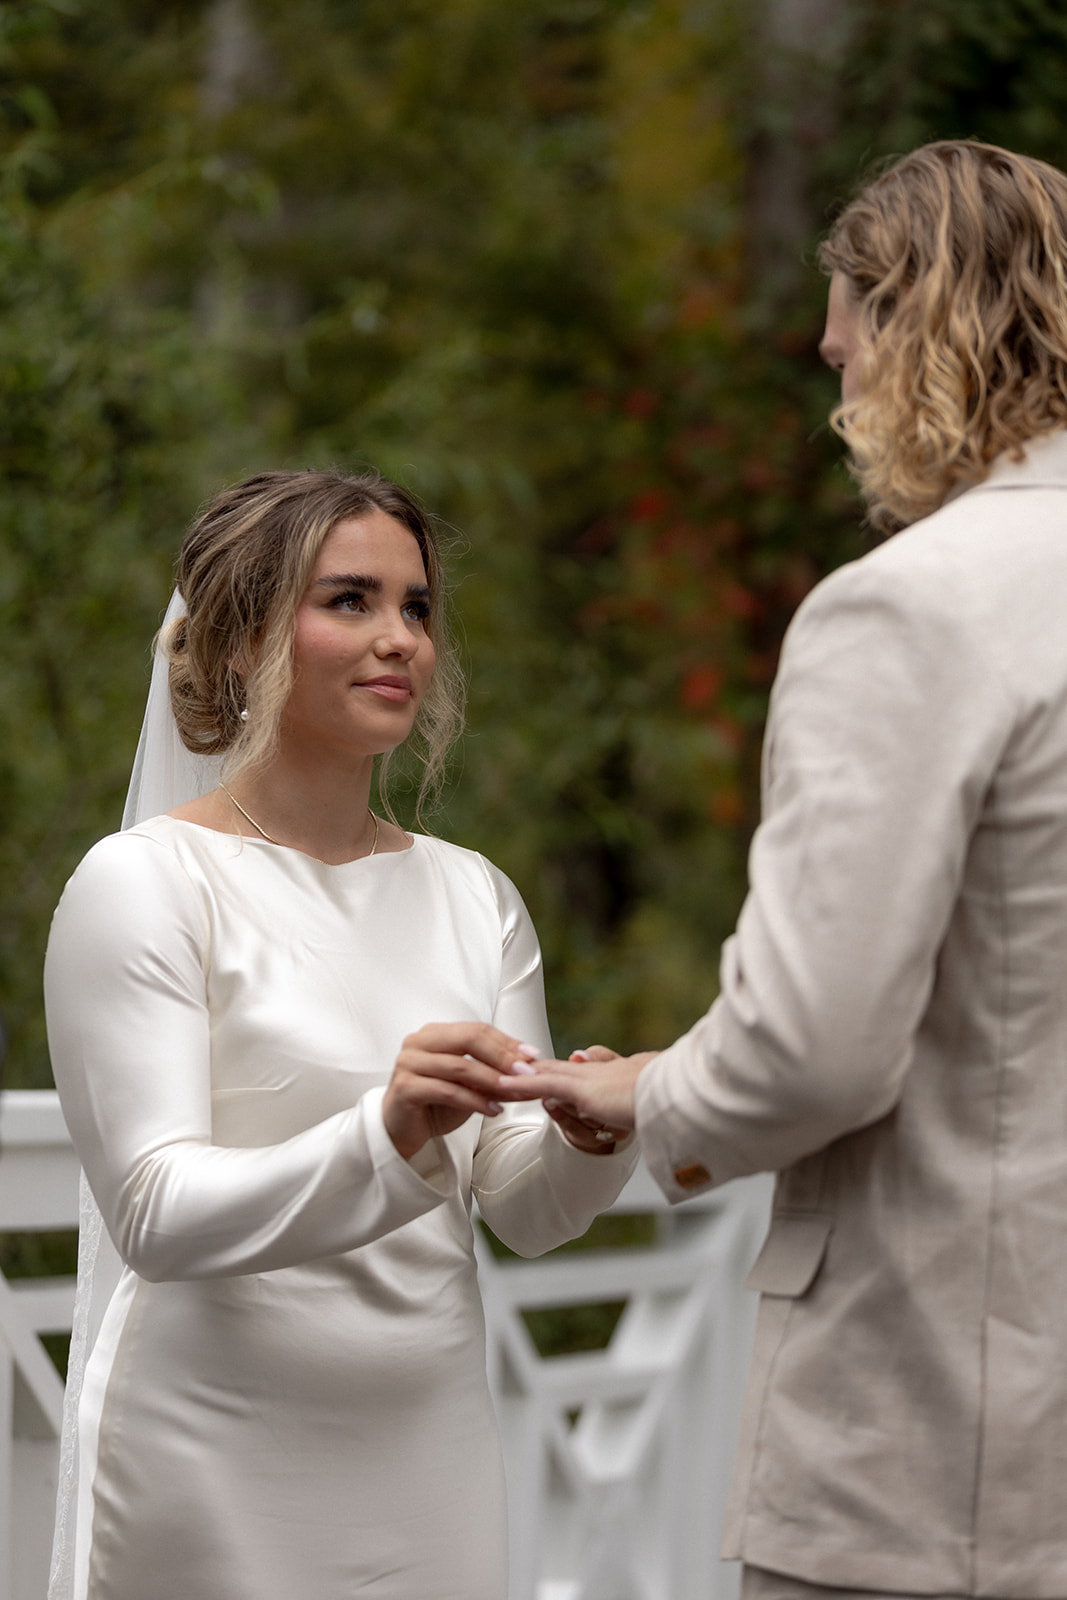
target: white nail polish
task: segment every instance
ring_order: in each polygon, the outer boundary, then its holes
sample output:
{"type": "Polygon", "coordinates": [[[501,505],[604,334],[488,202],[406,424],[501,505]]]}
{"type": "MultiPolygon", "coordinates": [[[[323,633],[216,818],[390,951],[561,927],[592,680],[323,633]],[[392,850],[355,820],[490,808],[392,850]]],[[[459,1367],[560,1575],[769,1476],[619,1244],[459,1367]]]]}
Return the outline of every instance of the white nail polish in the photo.
{"type": "Polygon", "coordinates": [[[528,1060],[532,1061],[540,1058],[541,1054],[540,1050],[534,1045],[526,1043],[520,1043],[517,1048],[519,1053],[528,1060]]]}
{"type": "Polygon", "coordinates": [[[515,1060],[511,1065],[510,1071],[516,1075],[536,1075],[536,1068],[526,1060],[515,1060]]]}

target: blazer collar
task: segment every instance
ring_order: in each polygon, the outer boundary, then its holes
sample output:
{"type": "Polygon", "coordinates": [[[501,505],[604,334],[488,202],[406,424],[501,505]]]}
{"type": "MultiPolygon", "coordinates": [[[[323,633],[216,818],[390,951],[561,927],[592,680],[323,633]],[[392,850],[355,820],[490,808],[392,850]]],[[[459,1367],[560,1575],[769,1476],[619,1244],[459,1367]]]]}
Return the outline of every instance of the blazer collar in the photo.
{"type": "Polygon", "coordinates": [[[1059,430],[1053,433],[1034,438],[1025,444],[1025,457],[1019,461],[1012,460],[1009,452],[998,456],[993,463],[986,479],[962,492],[972,494],[1007,488],[1067,487],[1067,430],[1059,430]]]}

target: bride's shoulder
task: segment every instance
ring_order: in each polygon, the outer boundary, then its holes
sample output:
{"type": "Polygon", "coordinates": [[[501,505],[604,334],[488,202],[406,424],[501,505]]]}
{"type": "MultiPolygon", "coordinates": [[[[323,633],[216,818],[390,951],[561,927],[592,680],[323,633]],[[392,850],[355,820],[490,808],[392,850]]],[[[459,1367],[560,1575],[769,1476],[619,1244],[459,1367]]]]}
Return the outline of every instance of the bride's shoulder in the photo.
{"type": "Polygon", "coordinates": [[[93,937],[107,938],[109,928],[156,930],[175,928],[179,925],[199,928],[204,918],[190,875],[177,853],[167,845],[164,829],[155,825],[169,820],[163,817],[102,838],[87,852],[66,884],[54,917],[53,939],[65,929],[93,930],[93,937]]]}
{"type": "Polygon", "coordinates": [[[440,868],[462,874],[468,873],[476,877],[482,874],[490,863],[477,851],[432,834],[424,833],[411,833],[411,847],[413,859],[422,858],[440,868]]]}
{"type": "Polygon", "coordinates": [[[159,883],[160,879],[180,882],[185,876],[177,846],[180,840],[180,824],[166,814],[143,821],[132,827],[105,836],[95,843],[82,859],[71,878],[67,888],[77,883],[87,886],[110,886],[114,892],[121,894],[133,887],[159,883]]]}
{"type": "Polygon", "coordinates": [[[507,875],[486,856],[475,850],[429,835],[413,835],[416,846],[437,863],[442,871],[455,881],[463,883],[479,893],[488,895],[501,910],[510,910],[516,902],[521,904],[521,898],[515,886],[507,875]]]}

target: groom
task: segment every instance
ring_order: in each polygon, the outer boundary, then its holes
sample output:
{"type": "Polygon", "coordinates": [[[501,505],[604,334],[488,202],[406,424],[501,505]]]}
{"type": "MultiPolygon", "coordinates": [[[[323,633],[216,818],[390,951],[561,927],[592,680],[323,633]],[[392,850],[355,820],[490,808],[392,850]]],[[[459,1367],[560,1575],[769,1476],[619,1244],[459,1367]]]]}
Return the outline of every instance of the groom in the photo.
{"type": "Polygon", "coordinates": [[[1045,164],[980,144],[944,141],[906,156],[848,205],[821,253],[831,277],[823,358],[842,375],[842,405],[835,413],[876,528],[895,536],[823,582],[802,605],[786,638],[766,733],[762,823],[752,844],[749,897],[722,960],[720,998],[688,1034],[660,1054],[618,1058],[600,1048],[511,1082],[509,1098],[548,1096],[606,1130],[637,1128],[648,1167],[671,1201],[762,1169],[779,1173],[770,1233],[749,1282],[764,1293],[723,1555],[745,1560],[745,1600],[891,1600],[902,1595],[1067,1598],[1067,180],[1045,164]]]}

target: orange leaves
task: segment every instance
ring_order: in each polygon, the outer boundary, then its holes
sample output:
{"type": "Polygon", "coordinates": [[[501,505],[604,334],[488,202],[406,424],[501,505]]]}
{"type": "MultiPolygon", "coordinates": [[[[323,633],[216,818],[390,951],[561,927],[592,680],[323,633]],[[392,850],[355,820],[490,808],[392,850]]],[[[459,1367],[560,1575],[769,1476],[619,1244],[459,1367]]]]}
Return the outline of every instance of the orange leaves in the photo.
{"type": "Polygon", "coordinates": [[[827,515],[818,497],[822,481],[806,391],[776,351],[776,329],[745,332],[737,314],[747,292],[742,279],[728,267],[715,273],[694,257],[688,282],[680,272],[654,335],[635,334],[613,373],[582,398],[583,409],[605,428],[613,424],[614,504],[603,504],[572,546],[596,588],[576,610],[579,628],[596,635],[595,650],[613,661],[627,703],[652,719],[662,738],[691,753],[686,806],[705,825],[745,838],[757,811],[758,754],[767,694],[776,666],[779,641],[793,609],[818,576],[827,515]]]}
{"type": "Polygon", "coordinates": [[[721,286],[706,282],[692,284],[682,295],[678,311],[678,326],[687,331],[695,331],[704,328],[723,315],[728,303],[721,286]]]}
{"type": "Polygon", "coordinates": [[[724,674],[720,665],[703,663],[692,667],[683,675],[679,697],[683,706],[689,711],[698,712],[706,709],[717,699],[724,683],[724,674]]]}
{"type": "Polygon", "coordinates": [[[750,493],[758,495],[767,493],[780,485],[780,476],[774,464],[762,455],[754,455],[745,460],[741,467],[741,480],[744,486],[750,493]]]}
{"type": "Polygon", "coordinates": [[[740,622],[747,622],[755,619],[761,608],[757,595],[737,581],[725,580],[718,588],[715,595],[716,601],[726,615],[740,622]]]}
{"type": "Polygon", "coordinates": [[[736,827],[744,820],[745,810],[744,798],[739,786],[735,783],[727,783],[712,791],[707,809],[713,821],[721,827],[731,829],[736,827]]]}
{"type": "Polygon", "coordinates": [[[627,416],[638,419],[643,419],[653,416],[660,408],[660,397],[653,391],[649,389],[636,389],[629,392],[624,398],[622,404],[622,409],[627,416]]]}
{"type": "Polygon", "coordinates": [[[635,522],[644,523],[657,521],[664,515],[669,503],[667,493],[661,488],[649,488],[638,493],[631,501],[627,509],[630,518],[635,522]]]}

